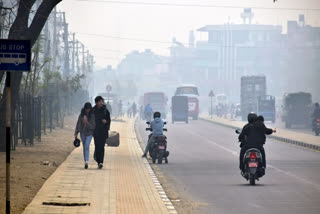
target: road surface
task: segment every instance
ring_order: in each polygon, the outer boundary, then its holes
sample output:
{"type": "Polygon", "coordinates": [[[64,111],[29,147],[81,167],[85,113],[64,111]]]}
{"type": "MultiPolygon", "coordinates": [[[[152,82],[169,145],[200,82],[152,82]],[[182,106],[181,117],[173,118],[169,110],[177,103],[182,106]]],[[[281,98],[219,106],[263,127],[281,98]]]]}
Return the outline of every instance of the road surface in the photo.
{"type": "MultiPolygon", "coordinates": [[[[189,124],[181,123],[167,124],[168,131],[166,134],[168,138],[168,151],[170,149],[169,164],[158,165],[158,167],[165,176],[173,177],[177,184],[173,184],[178,192],[178,193],[191,195],[194,199],[208,205],[198,209],[197,213],[204,213],[231,214],[252,213],[267,214],[271,213],[284,214],[299,214],[303,213],[314,214],[320,214],[320,153],[310,150],[279,142],[268,140],[265,147],[267,160],[267,164],[266,175],[258,181],[256,186],[249,186],[246,180],[240,176],[240,172],[238,168],[238,155],[240,150],[236,135],[233,129],[224,127],[200,120],[196,121],[189,120],[189,124]]],[[[138,126],[144,140],[148,139],[144,122],[139,121],[138,126]]],[[[167,121],[171,121],[169,117],[167,121]]]]}

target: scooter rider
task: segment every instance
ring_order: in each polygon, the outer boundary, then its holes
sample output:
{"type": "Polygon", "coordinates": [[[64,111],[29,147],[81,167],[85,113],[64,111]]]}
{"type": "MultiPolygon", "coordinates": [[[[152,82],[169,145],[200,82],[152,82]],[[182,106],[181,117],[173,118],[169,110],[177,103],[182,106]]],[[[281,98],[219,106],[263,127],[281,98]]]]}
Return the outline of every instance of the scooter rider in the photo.
{"type": "Polygon", "coordinates": [[[142,157],[146,157],[149,150],[156,137],[156,136],[160,136],[163,135],[163,131],[164,123],[162,119],[161,118],[161,114],[160,112],[156,112],[153,114],[154,120],[151,122],[150,127],[152,129],[152,133],[149,136],[148,142],[143,155],[142,156],[142,157]]]}
{"type": "Polygon", "coordinates": [[[152,108],[150,104],[147,104],[144,111],[145,119],[147,120],[151,120],[151,116],[153,112],[152,108]]]}
{"type": "Polygon", "coordinates": [[[315,123],[318,118],[320,118],[320,110],[319,103],[315,103],[315,106],[314,111],[312,115],[312,121],[313,129],[315,124],[315,123]]]}
{"type": "Polygon", "coordinates": [[[263,143],[264,145],[266,139],[265,135],[267,134],[271,134],[277,130],[273,129],[270,129],[266,128],[263,122],[258,120],[258,116],[254,113],[249,113],[248,116],[248,124],[246,124],[243,128],[241,133],[238,138],[241,143],[240,146],[241,148],[239,160],[240,161],[239,166],[239,167],[242,172],[244,171],[243,158],[246,151],[251,148],[255,148],[259,150],[261,153],[263,157],[263,161],[264,161],[263,165],[265,168],[265,152],[263,147],[263,143]]]}

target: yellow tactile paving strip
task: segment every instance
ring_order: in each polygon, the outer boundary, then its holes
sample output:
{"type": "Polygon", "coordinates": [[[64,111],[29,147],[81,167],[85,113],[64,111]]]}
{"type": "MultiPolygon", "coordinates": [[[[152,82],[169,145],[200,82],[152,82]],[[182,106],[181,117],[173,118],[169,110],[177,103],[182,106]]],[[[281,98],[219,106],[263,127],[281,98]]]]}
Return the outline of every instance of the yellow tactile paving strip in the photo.
{"type": "MultiPolygon", "coordinates": [[[[104,168],[98,171],[96,163],[92,159],[92,155],[94,147],[93,141],[91,144],[89,166],[88,170],[83,169],[83,164],[82,147],[75,149],[66,160],[47,181],[30,204],[26,207],[24,214],[49,213],[106,213],[110,214],[115,213],[128,213],[133,214],[154,213],[156,214],[169,213],[166,195],[161,193],[162,189],[157,180],[152,174],[151,169],[146,160],[141,158],[141,151],[136,140],[133,127],[133,121],[129,120],[124,123],[113,122],[111,130],[116,130],[120,132],[120,146],[116,148],[106,147],[104,168]],[[90,203],[90,206],[75,206],[71,207],[61,206],[42,205],[42,202],[84,203],[90,203]]],[[[170,213],[175,213],[175,210],[170,210],[170,213]]]]}

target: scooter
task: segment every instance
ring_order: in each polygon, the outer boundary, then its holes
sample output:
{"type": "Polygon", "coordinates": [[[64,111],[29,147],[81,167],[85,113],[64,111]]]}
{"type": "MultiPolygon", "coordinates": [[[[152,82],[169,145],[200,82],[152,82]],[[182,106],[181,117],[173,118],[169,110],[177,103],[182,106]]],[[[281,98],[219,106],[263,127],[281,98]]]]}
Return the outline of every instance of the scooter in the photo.
{"type": "MultiPolygon", "coordinates": [[[[156,136],[155,139],[154,143],[152,143],[151,147],[150,145],[149,154],[152,159],[152,163],[155,164],[156,160],[158,160],[158,164],[162,164],[163,159],[167,165],[168,161],[169,151],[167,151],[167,137],[164,135],[160,135],[162,136],[156,136]]],[[[150,127],[146,128],[146,131],[150,131],[152,132],[152,128],[150,126],[150,122],[146,122],[149,126],[150,127]]],[[[163,127],[163,131],[167,131],[167,129],[163,127]]],[[[152,133],[149,136],[149,140],[152,135],[152,133]]],[[[166,122],[163,123],[166,124],[166,122]]]]}
{"type": "MultiPolygon", "coordinates": [[[[259,178],[265,175],[265,170],[263,167],[263,163],[262,156],[261,152],[257,149],[256,148],[252,148],[250,149],[249,149],[245,152],[243,160],[244,168],[244,172],[241,173],[242,176],[247,180],[249,180],[250,184],[251,185],[255,185],[255,181],[258,180],[259,180],[259,178]]],[[[239,134],[242,132],[240,130],[236,130],[236,133],[239,134]]]]}
{"type": "Polygon", "coordinates": [[[320,130],[320,118],[317,118],[314,122],[313,126],[313,130],[314,130],[316,136],[319,136],[320,130]]]}

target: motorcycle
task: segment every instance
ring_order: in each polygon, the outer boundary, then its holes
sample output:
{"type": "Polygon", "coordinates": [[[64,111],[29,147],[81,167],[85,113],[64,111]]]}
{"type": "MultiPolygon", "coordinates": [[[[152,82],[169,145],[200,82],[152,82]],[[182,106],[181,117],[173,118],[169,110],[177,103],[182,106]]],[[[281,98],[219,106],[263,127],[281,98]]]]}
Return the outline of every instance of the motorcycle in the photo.
{"type": "MultiPolygon", "coordinates": [[[[169,151],[167,151],[167,137],[164,135],[160,135],[162,136],[157,136],[156,135],[155,140],[150,147],[149,152],[149,154],[152,159],[152,163],[155,164],[156,160],[158,160],[158,164],[162,164],[163,159],[167,165],[168,161],[169,151]]],[[[149,126],[150,127],[146,128],[146,131],[150,131],[152,132],[152,128],[150,126],[150,122],[146,122],[149,126]]],[[[163,131],[167,131],[167,129],[163,127],[163,131]]],[[[149,136],[149,140],[152,135],[152,133],[149,136]]],[[[166,124],[166,122],[163,123],[166,124]]]]}
{"type": "MultiPolygon", "coordinates": [[[[265,174],[265,170],[263,167],[263,161],[261,152],[258,149],[254,148],[250,148],[245,152],[243,160],[244,168],[244,172],[241,172],[241,175],[247,180],[249,180],[250,184],[251,185],[255,185],[255,181],[257,180],[265,174]]],[[[236,133],[239,134],[242,132],[240,130],[236,130],[236,133]]]]}
{"type": "Polygon", "coordinates": [[[320,130],[320,118],[317,118],[314,122],[313,126],[313,130],[314,130],[316,136],[319,136],[320,130]]]}

